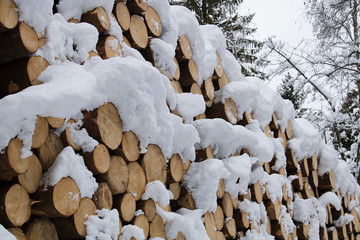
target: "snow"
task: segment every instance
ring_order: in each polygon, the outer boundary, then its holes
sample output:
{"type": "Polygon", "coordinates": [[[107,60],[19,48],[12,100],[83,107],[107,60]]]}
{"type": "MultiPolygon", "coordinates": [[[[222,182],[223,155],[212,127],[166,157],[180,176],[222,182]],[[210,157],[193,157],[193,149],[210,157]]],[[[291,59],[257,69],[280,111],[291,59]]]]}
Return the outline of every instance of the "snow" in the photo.
{"type": "Polygon", "coordinates": [[[4,228],[5,227],[0,224],[0,238],[4,240],[16,240],[16,237],[4,228]]]}
{"type": "Polygon", "coordinates": [[[150,182],[146,185],[146,188],[144,194],[143,194],[141,199],[144,200],[151,199],[155,201],[153,202],[158,202],[162,207],[166,207],[170,204],[170,200],[173,199],[173,195],[171,191],[167,190],[165,186],[161,181],[157,180],[156,181],[150,182]]]}
{"type": "Polygon", "coordinates": [[[68,146],[63,149],[56,159],[54,163],[43,176],[41,183],[46,188],[50,186],[53,186],[64,177],[71,177],[76,183],[80,190],[81,196],[83,198],[85,197],[92,198],[93,193],[95,192],[98,187],[97,183],[91,172],[87,169],[84,163],[83,157],[75,153],[73,149],[68,146]]]}
{"type": "Polygon", "coordinates": [[[258,228],[262,226],[266,228],[267,220],[267,213],[265,207],[263,203],[259,204],[255,202],[252,202],[246,199],[243,200],[245,201],[239,201],[239,209],[243,212],[245,212],[249,214],[249,219],[251,223],[252,223],[258,228]]]}
{"type": "Polygon", "coordinates": [[[198,115],[205,112],[206,107],[205,104],[203,96],[198,94],[186,93],[182,93],[180,94],[176,94],[176,101],[177,103],[176,108],[177,112],[181,115],[185,122],[186,123],[190,124],[193,122],[193,118],[198,115]]]}
{"type": "Polygon", "coordinates": [[[139,228],[138,226],[132,225],[125,225],[127,226],[123,226],[121,230],[121,234],[119,240],[130,240],[135,238],[137,240],[145,240],[144,232],[143,229],[139,228]]]}
{"type": "Polygon", "coordinates": [[[81,119],[73,124],[66,124],[69,129],[70,135],[72,140],[75,144],[77,146],[81,148],[83,152],[92,152],[97,145],[99,144],[96,140],[89,136],[85,128],[81,129],[79,128],[83,125],[81,119]]]}
{"type": "Polygon", "coordinates": [[[218,183],[221,178],[225,179],[229,177],[230,175],[229,171],[224,167],[224,163],[220,160],[216,159],[208,159],[201,162],[193,162],[187,172],[185,173],[184,178],[183,186],[190,192],[195,202],[196,208],[201,209],[205,212],[208,211],[215,212],[217,207],[217,197],[216,192],[218,188],[218,183]]]}
{"type": "MultiPolygon", "coordinates": [[[[117,240],[119,235],[119,220],[120,220],[118,211],[115,209],[110,210],[105,208],[95,211],[96,215],[89,216],[87,221],[85,222],[87,235],[86,236],[86,240],[95,240],[99,239],[106,240],[117,240]]],[[[131,230],[128,231],[131,232],[131,230]]]]}

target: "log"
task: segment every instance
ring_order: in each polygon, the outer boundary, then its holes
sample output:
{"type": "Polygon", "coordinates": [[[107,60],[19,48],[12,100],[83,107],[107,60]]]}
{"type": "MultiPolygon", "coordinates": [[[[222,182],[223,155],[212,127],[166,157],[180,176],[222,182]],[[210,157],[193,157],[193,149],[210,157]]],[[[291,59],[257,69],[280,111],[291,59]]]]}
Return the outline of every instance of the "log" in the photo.
{"type": "Polygon", "coordinates": [[[104,144],[112,150],[118,148],[121,142],[122,138],[122,124],[117,108],[111,103],[109,102],[90,112],[84,112],[83,126],[87,131],[91,137],[104,144]]]}
{"type": "Polygon", "coordinates": [[[263,202],[263,195],[261,185],[259,181],[256,182],[250,186],[251,193],[252,195],[252,199],[255,200],[256,200],[256,202],[260,204],[261,203],[263,202]]]}
{"type": "Polygon", "coordinates": [[[60,137],[62,141],[64,146],[70,146],[75,150],[73,151],[77,151],[81,150],[81,148],[75,144],[75,143],[72,139],[70,129],[70,125],[71,125],[75,124],[75,120],[71,119],[69,119],[66,123],[66,127],[64,131],[61,133],[60,137]]]}
{"type": "Polygon", "coordinates": [[[119,195],[114,197],[114,201],[113,206],[115,208],[119,211],[119,215],[120,215],[122,220],[126,222],[130,222],[134,217],[136,209],[136,202],[134,196],[130,193],[124,193],[126,194],[119,195]]]}
{"type": "Polygon", "coordinates": [[[146,24],[148,30],[148,34],[153,37],[160,37],[160,36],[162,32],[162,25],[161,20],[156,10],[153,8],[149,6],[148,7],[144,15],[145,24],[146,24]]]}
{"type": "Polygon", "coordinates": [[[30,162],[29,167],[26,171],[25,173],[21,174],[18,175],[18,180],[21,186],[30,194],[36,192],[40,185],[40,182],[42,178],[42,166],[38,158],[33,153],[33,155],[28,158],[30,158],[30,162]]]}
{"type": "Polygon", "coordinates": [[[297,234],[300,240],[301,239],[308,239],[309,237],[309,224],[300,222],[295,222],[295,224],[297,228],[297,234]]]}
{"type": "Polygon", "coordinates": [[[8,145],[5,150],[5,153],[0,155],[0,180],[11,180],[11,179],[19,174],[25,173],[26,171],[29,167],[30,161],[30,157],[28,157],[24,159],[21,158],[21,150],[23,146],[23,141],[17,138],[12,138],[14,139],[11,139],[8,145]]]}
{"type": "Polygon", "coordinates": [[[17,240],[27,240],[26,236],[20,228],[8,228],[7,231],[8,231],[13,235],[14,235],[17,240]]]}
{"type": "Polygon", "coordinates": [[[28,193],[23,187],[18,184],[13,185],[0,188],[0,216],[1,224],[6,227],[20,227],[30,219],[31,211],[31,201],[28,193]]]}
{"type": "Polygon", "coordinates": [[[287,159],[286,164],[287,162],[286,166],[286,170],[288,171],[292,171],[296,170],[297,172],[299,165],[294,153],[293,149],[289,148],[286,148],[286,161],[287,159]]]}
{"type": "Polygon", "coordinates": [[[342,226],[342,227],[337,228],[337,231],[339,239],[348,239],[348,236],[346,228],[345,221],[342,226]]]}
{"type": "Polygon", "coordinates": [[[173,196],[173,200],[177,200],[180,196],[181,188],[180,189],[180,184],[177,182],[173,183],[169,184],[169,185],[168,189],[172,192],[173,196]]]}
{"type": "Polygon", "coordinates": [[[238,114],[235,102],[230,98],[227,98],[224,104],[221,103],[221,102],[214,104],[211,108],[207,108],[206,111],[206,116],[209,118],[221,118],[233,124],[234,125],[237,123],[238,119],[238,114]]]}
{"type": "Polygon", "coordinates": [[[198,82],[199,78],[199,71],[196,62],[192,59],[188,60],[190,61],[180,62],[179,61],[180,75],[179,81],[182,87],[183,85],[184,87],[189,86],[195,82],[198,82]]]}
{"type": "Polygon", "coordinates": [[[323,228],[320,228],[320,240],[329,240],[328,232],[326,228],[327,227],[323,228]]]}
{"type": "Polygon", "coordinates": [[[59,240],[58,236],[57,231],[54,224],[51,220],[45,219],[34,219],[31,223],[27,228],[25,232],[26,232],[26,234],[27,240],[48,240],[50,239],[55,240],[59,240]]]}
{"type": "Polygon", "coordinates": [[[86,22],[92,25],[98,29],[99,34],[104,33],[104,32],[109,30],[110,28],[110,20],[108,15],[106,11],[102,6],[98,7],[93,10],[86,13],[81,16],[81,22],[86,22]]]}
{"type": "Polygon", "coordinates": [[[125,161],[122,157],[115,155],[114,155],[110,157],[110,163],[109,170],[105,173],[100,175],[99,178],[102,182],[103,181],[107,182],[112,193],[114,195],[120,194],[126,192],[129,182],[129,170],[127,165],[125,161]]]}
{"type": "Polygon", "coordinates": [[[292,125],[290,120],[288,120],[286,129],[285,130],[286,138],[289,140],[293,138],[293,130],[292,125]]]}
{"type": "Polygon", "coordinates": [[[54,117],[48,116],[50,117],[47,117],[48,122],[50,127],[54,129],[57,129],[62,127],[65,122],[65,118],[60,118],[54,117]]]}
{"type": "Polygon", "coordinates": [[[224,233],[220,231],[217,231],[216,234],[216,240],[226,240],[224,233]]]}
{"type": "Polygon", "coordinates": [[[181,35],[178,40],[177,42],[177,46],[175,52],[176,53],[175,56],[178,62],[180,63],[186,61],[188,61],[192,59],[192,48],[189,40],[186,35],[181,35]]]}
{"type": "Polygon", "coordinates": [[[138,15],[132,15],[130,21],[130,26],[129,31],[125,32],[124,33],[130,42],[133,47],[139,50],[145,50],[148,45],[148,37],[147,28],[142,18],[138,15]]]}
{"type": "Polygon", "coordinates": [[[283,141],[281,143],[285,150],[287,147],[287,141],[285,133],[279,128],[278,130],[274,130],[274,136],[275,138],[279,138],[283,141]]]}
{"type": "Polygon", "coordinates": [[[310,169],[311,171],[318,170],[318,162],[317,155],[315,152],[309,160],[311,164],[310,165],[310,169]]]}
{"type": "Polygon", "coordinates": [[[86,227],[85,223],[90,215],[95,215],[96,207],[94,203],[91,199],[87,198],[83,198],[80,202],[79,209],[71,216],[67,218],[54,218],[53,220],[57,230],[60,239],[77,239],[82,238],[86,236],[86,227]]]}
{"type": "Polygon", "coordinates": [[[113,14],[115,15],[118,22],[122,30],[125,31],[129,30],[130,26],[130,14],[128,9],[124,2],[115,2],[116,5],[113,10],[113,14]]]}
{"type": "Polygon", "coordinates": [[[101,35],[96,46],[96,49],[99,55],[102,59],[106,59],[116,57],[123,57],[123,51],[121,46],[118,40],[115,36],[111,35],[101,35]]]}
{"type": "MultiPolygon", "coordinates": [[[[189,91],[190,93],[195,94],[202,95],[202,91],[200,85],[195,82],[191,84],[189,91]]],[[[188,92],[187,89],[187,87],[185,87],[182,89],[186,92],[188,92]]]]}
{"type": "Polygon", "coordinates": [[[179,82],[180,81],[171,81],[171,83],[173,87],[175,93],[183,93],[182,87],[181,86],[179,82]]]}
{"type": "Polygon", "coordinates": [[[214,87],[213,82],[211,78],[207,78],[204,82],[201,88],[202,89],[202,93],[204,97],[205,101],[207,105],[207,107],[209,107],[211,106],[213,101],[215,97],[214,87]]]}
{"type": "Polygon", "coordinates": [[[169,166],[167,169],[167,182],[170,183],[176,183],[180,182],[183,177],[183,163],[181,158],[179,154],[173,154],[170,160],[169,161],[169,166]]]}
{"type": "Polygon", "coordinates": [[[69,216],[73,214],[78,210],[81,197],[80,191],[77,185],[73,179],[69,177],[65,177],[56,183],[54,187],[48,187],[48,190],[39,189],[38,193],[39,199],[32,207],[32,214],[41,216],[46,217],[65,217],[69,216]]]}
{"type": "Polygon", "coordinates": [[[17,27],[11,30],[1,33],[0,42],[0,65],[29,55],[35,52],[38,48],[38,38],[36,32],[30,26],[23,22],[20,22],[17,27]]]}
{"type": "Polygon", "coordinates": [[[216,56],[217,64],[214,69],[213,78],[218,79],[222,77],[224,73],[224,70],[222,65],[221,60],[217,52],[216,51],[216,56]]]}
{"type": "Polygon", "coordinates": [[[303,196],[307,198],[310,198],[315,196],[314,192],[311,186],[307,177],[303,177],[304,187],[302,191],[303,196]]]}
{"type": "Polygon", "coordinates": [[[222,209],[221,206],[217,205],[216,211],[214,213],[215,228],[220,231],[223,227],[224,223],[224,214],[222,209]]]}
{"type": "Polygon", "coordinates": [[[137,209],[141,209],[144,213],[149,222],[152,222],[154,219],[156,215],[156,207],[155,202],[151,199],[147,199],[149,200],[143,200],[137,201],[137,209]]]}
{"type": "Polygon", "coordinates": [[[316,188],[318,188],[319,184],[318,175],[318,171],[316,170],[314,170],[310,172],[309,181],[310,185],[315,189],[316,188]]]}
{"type": "Polygon", "coordinates": [[[270,129],[273,131],[277,131],[279,128],[278,119],[276,113],[274,112],[272,116],[272,119],[269,125],[270,129]]]}
{"type": "Polygon", "coordinates": [[[322,176],[320,176],[318,180],[319,180],[318,189],[324,191],[328,191],[335,188],[336,183],[335,178],[335,176],[333,170],[331,169],[329,173],[327,173],[322,176]]]}
{"type": "Polygon", "coordinates": [[[271,234],[275,236],[278,239],[287,239],[287,235],[285,231],[283,223],[283,219],[281,218],[280,222],[278,221],[272,221],[271,224],[271,228],[272,232],[271,234]]]}
{"type": "Polygon", "coordinates": [[[309,176],[309,172],[310,172],[308,163],[308,159],[306,158],[305,158],[301,161],[300,166],[302,173],[302,175],[305,177],[309,176]]]}
{"type": "Polygon", "coordinates": [[[236,222],[236,228],[239,230],[245,230],[249,229],[250,225],[249,214],[246,212],[238,210],[240,209],[235,209],[234,214],[234,218],[236,222]]]}
{"type": "Polygon", "coordinates": [[[240,116],[238,120],[239,125],[245,126],[249,124],[250,124],[251,120],[252,118],[253,120],[252,114],[251,114],[244,112],[242,116],[242,119],[240,119],[240,116]]]}
{"type": "Polygon", "coordinates": [[[224,197],[225,191],[225,183],[223,178],[221,178],[220,180],[219,178],[218,189],[216,193],[218,198],[220,199],[224,197]]]}
{"type": "Polygon", "coordinates": [[[157,145],[151,144],[147,146],[147,151],[144,156],[142,160],[141,164],[144,170],[146,177],[147,183],[157,180],[158,180],[165,184],[167,179],[166,161],[164,156],[161,150],[157,145]]]}
{"type": "Polygon", "coordinates": [[[351,210],[351,214],[354,218],[353,220],[354,228],[355,232],[359,233],[360,231],[360,222],[359,217],[354,208],[351,210]]]}
{"type": "Polygon", "coordinates": [[[154,238],[157,237],[161,238],[166,239],[165,225],[163,219],[158,215],[156,215],[154,219],[150,224],[150,228],[149,232],[150,238],[154,238]]]}
{"type": "Polygon", "coordinates": [[[278,221],[281,213],[281,203],[278,198],[277,200],[276,198],[275,202],[271,202],[271,201],[265,203],[267,214],[269,216],[270,220],[277,221],[278,221]]]}
{"type": "Polygon", "coordinates": [[[149,222],[146,216],[142,214],[136,216],[132,223],[133,225],[137,226],[142,229],[144,233],[145,239],[147,239],[149,234],[150,226],[149,222]]]}
{"type": "Polygon", "coordinates": [[[180,196],[178,200],[176,202],[177,206],[185,208],[192,210],[194,210],[196,208],[194,199],[193,198],[191,194],[185,188],[181,188],[180,196]]]}
{"type": "Polygon", "coordinates": [[[204,219],[205,231],[206,229],[207,234],[211,240],[216,240],[216,232],[215,221],[213,213],[209,212],[206,212],[203,217],[204,219]]]}
{"type": "Polygon", "coordinates": [[[327,229],[329,238],[329,240],[336,240],[340,239],[338,237],[338,233],[336,228],[334,227],[327,229]]]}
{"type": "Polygon", "coordinates": [[[263,131],[264,131],[264,134],[268,137],[273,138],[274,137],[272,132],[269,126],[270,125],[266,125],[263,131]]]}
{"type": "Polygon", "coordinates": [[[139,141],[136,135],[133,131],[129,130],[129,131],[123,133],[123,137],[121,145],[116,151],[117,152],[128,162],[133,162],[138,160],[140,156],[140,152],[139,141]]]}
{"type": "Polygon", "coordinates": [[[271,234],[271,221],[269,216],[267,216],[266,231],[270,236],[271,234]]]}
{"type": "Polygon", "coordinates": [[[234,209],[238,209],[239,205],[239,198],[237,197],[233,198],[232,199],[233,207],[234,209]]]}
{"type": "Polygon", "coordinates": [[[266,173],[267,172],[269,175],[271,173],[271,169],[270,164],[269,162],[264,162],[263,166],[266,173]]]}
{"type": "Polygon", "coordinates": [[[128,8],[130,13],[133,14],[140,14],[146,11],[148,7],[147,1],[139,0],[128,0],[126,1],[126,5],[128,8]]]}
{"type": "Polygon", "coordinates": [[[1,1],[0,2],[0,33],[10,30],[16,27],[18,23],[19,18],[19,14],[17,10],[17,6],[13,0],[3,0],[1,1]]]}
{"type": "Polygon", "coordinates": [[[49,127],[48,123],[47,118],[38,116],[37,117],[35,125],[35,129],[34,132],[32,136],[32,148],[38,148],[42,146],[45,143],[49,133],[49,127]]]}
{"type": "Polygon", "coordinates": [[[98,188],[94,194],[93,193],[92,199],[97,209],[101,209],[105,208],[111,210],[113,205],[113,198],[112,193],[110,188],[106,182],[100,182],[98,186],[98,188]]]}
{"type": "Polygon", "coordinates": [[[237,231],[236,227],[236,223],[234,219],[232,218],[230,218],[226,220],[224,225],[223,232],[226,239],[234,239],[236,236],[237,231]]]}
{"type": "Polygon", "coordinates": [[[90,171],[95,175],[101,174],[105,174],[109,169],[111,164],[109,151],[107,150],[106,146],[102,144],[98,144],[94,149],[93,152],[88,152],[83,154],[83,156],[85,164],[90,171]]]}
{"type": "Polygon", "coordinates": [[[231,197],[229,193],[225,192],[224,196],[223,198],[219,200],[219,202],[222,208],[226,218],[233,218],[233,213],[234,211],[231,197]]]}
{"type": "Polygon", "coordinates": [[[89,55],[88,60],[88,61],[94,57],[99,57],[99,54],[98,53],[94,51],[91,51],[87,54],[89,55]]]}
{"type": "Polygon", "coordinates": [[[133,194],[135,198],[135,200],[140,200],[142,195],[145,191],[146,185],[146,177],[143,169],[137,162],[133,162],[128,165],[129,175],[129,182],[127,188],[127,192],[129,192],[133,194]]]}
{"type": "Polygon", "coordinates": [[[43,83],[38,80],[38,76],[47,68],[48,62],[43,58],[39,56],[33,56],[29,57],[25,57],[18,60],[7,63],[0,66],[0,78],[2,83],[0,90],[0,99],[10,94],[13,94],[33,85],[37,85],[43,83]]]}

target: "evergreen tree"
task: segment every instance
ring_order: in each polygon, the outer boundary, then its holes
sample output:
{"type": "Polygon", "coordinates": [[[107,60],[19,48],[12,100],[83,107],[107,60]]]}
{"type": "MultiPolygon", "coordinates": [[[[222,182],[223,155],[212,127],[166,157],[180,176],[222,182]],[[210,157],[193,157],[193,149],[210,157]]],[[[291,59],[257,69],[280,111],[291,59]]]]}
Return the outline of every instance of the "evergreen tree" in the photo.
{"type": "Polygon", "coordinates": [[[171,4],[180,4],[185,6],[194,12],[198,20],[201,25],[208,24],[213,24],[218,26],[222,29],[227,41],[227,49],[232,52],[241,65],[243,74],[246,76],[256,76],[265,79],[266,75],[261,71],[259,70],[259,66],[263,66],[267,63],[263,60],[259,60],[256,55],[263,47],[263,43],[252,38],[252,34],[256,33],[256,28],[251,26],[254,14],[252,14],[245,16],[241,16],[237,11],[243,0],[232,0],[228,1],[218,0],[188,0],[183,2],[175,1],[171,1],[171,4]]]}

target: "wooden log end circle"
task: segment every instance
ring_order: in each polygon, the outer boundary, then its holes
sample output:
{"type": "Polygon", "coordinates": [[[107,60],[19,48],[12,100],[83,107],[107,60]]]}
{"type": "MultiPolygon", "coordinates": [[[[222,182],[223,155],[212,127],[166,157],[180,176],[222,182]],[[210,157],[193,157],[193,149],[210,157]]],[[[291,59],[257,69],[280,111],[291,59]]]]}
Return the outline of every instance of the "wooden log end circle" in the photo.
{"type": "Polygon", "coordinates": [[[10,141],[7,148],[7,159],[11,168],[15,173],[20,174],[25,173],[26,171],[29,167],[30,161],[30,157],[23,159],[21,157],[21,150],[23,146],[23,141],[17,138],[15,138],[11,140],[10,141]]]}
{"type": "Polygon", "coordinates": [[[119,2],[115,4],[117,5],[116,6],[115,11],[116,18],[123,31],[125,31],[129,30],[130,26],[130,14],[128,9],[124,2],[119,2]]]}
{"type": "Polygon", "coordinates": [[[110,157],[110,165],[108,171],[104,174],[100,176],[101,179],[107,182],[110,188],[113,195],[115,195],[123,193],[127,190],[129,181],[129,171],[128,166],[123,158],[119,156],[115,155],[114,155],[110,157]]]}
{"type": "Polygon", "coordinates": [[[47,240],[51,239],[54,240],[58,240],[58,234],[54,224],[51,220],[45,219],[36,219],[27,227],[26,232],[26,236],[28,240],[47,240]]]}
{"type": "Polygon", "coordinates": [[[34,53],[38,48],[38,37],[36,33],[33,28],[30,27],[30,26],[23,22],[22,21],[19,25],[19,31],[24,48],[29,52],[27,53],[34,53]]]}
{"type": "Polygon", "coordinates": [[[162,29],[162,25],[161,20],[158,14],[155,9],[149,6],[148,7],[144,15],[145,21],[145,22],[149,30],[149,34],[154,37],[158,37],[161,35],[162,29]]]}
{"type": "Polygon", "coordinates": [[[80,201],[81,200],[81,196],[79,188],[74,180],[69,177],[65,177],[67,178],[62,178],[59,182],[55,184],[52,197],[53,197],[53,200],[54,206],[57,211],[64,216],[69,216],[73,214],[78,210],[80,201]]]}
{"type": "Polygon", "coordinates": [[[32,138],[32,148],[38,148],[42,146],[45,143],[49,133],[49,125],[46,117],[42,117],[38,116],[37,117],[35,125],[35,129],[32,138]]]}
{"type": "Polygon", "coordinates": [[[146,26],[143,20],[140,16],[136,15],[132,15],[130,21],[130,29],[129,27],[130,35],[132,40],[132,44],[131,44],[134,48],[142,50],[146,48],[148,44],[148,35],[146,26]]]}
{"type": "Polygon", "coordinates": [[[97,209],[100,209],[105,208],[110,210],[111,208],[112,210],[113,202],[113,198],[112,193],[110,188],[106,182],[100,182],[98,186],[98,188],[94,194],[93,193],[92,199],[97,209]]]}
{"type": "Polygon", "coordinates": [[[158,180],[165,184],[167,179],[166,161],[164,156],[159,146],[153,144],[149,144],[151,145],[148,145],[147,151],[144,156],[142,162],[142,166],[143,166],[146,177],[147,183],[157,180],[158,180]]]}
{"type": "Polygon", "coordinates": [[[78,233],[81,237],[85,237],[86,235],[86,227],[85,223],[90,215],[94,215],[95,214],[96,206],[94,202],[90,199],[88,198],[84,198],[82,199],[81,199],[78,210],[74,213],[74,224],[76,229],[78,233]]]}
{"type": "Polygon", "coordinates": [[[40,56],[33,56],[29,58],[27,66],[27,72],[31,85],[37,85],[42,83],[41,81],[37,80],[39,75],[47,68],[49,64],[48,63],[45,58],[43,58],[40,56]]]}
{"type": "Polygon", "coordinates": [[[61,127],[62,127],[65,122],[65,118],[60,118],[48,116],[47,119],[50,126],[51,127],[57,129],[61,127]]]}
{"type": "Polygon", "coordinates": [[[140,152],[139,141],[137,137],[133,131],[129,130],[123,134],[122,145],[122,150],[126,158],[129,162],[137,161],[138,160],[140,156],[140,152]]]}
{"type": "Polygon", "coordinates": [[[143,168],[136,162],[132,162],[128,164],[129,178],[129,182],[127,188],[127,192],[129,192],[133,194],[135,198],[135,200],[140,200],[142,195],[145,191],[146,185],[146,177],[143,168]]]}
{"type": "Polygon", "coordinates": [[[235,125],[237,123],[238,119],[238,113],[237,108],[235,103],[231,98],[227,98],[224,104],[224,108],[225,114],[227,118],[227,120],[231,123],[235,125]]]}
{"type": "Polygon", "coordinates": [[[19,15],[19,14],[16,8],[18,8],[13,0],[3,0],[1,1],[0,2],[0,32],[12,29],[16,27],[18,23],[19,15]]]}
{"type": "Polygon", "coordinates": [[[42,179],[42,166],[38,158],[33,153],[33,155],[28,158],[30,158],[30,162],[29,167],[25,173],[21,174],[18,175],[18,180],[20,184],[29,194],[33,193],[39,188],[41,179],[42,179]]]}

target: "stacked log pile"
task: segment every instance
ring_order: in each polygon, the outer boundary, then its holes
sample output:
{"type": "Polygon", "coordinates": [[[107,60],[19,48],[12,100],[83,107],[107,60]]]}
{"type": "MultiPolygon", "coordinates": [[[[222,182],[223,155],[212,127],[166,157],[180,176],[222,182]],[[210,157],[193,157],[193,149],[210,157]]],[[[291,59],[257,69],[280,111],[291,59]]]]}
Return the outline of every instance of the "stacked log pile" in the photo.
{"type": "MultiPolygon", "coordinates": [[[[165,221],[157,212],[156,207],[157,203],[151,199],[145,200],[141,198],[148,183],[158,180],[173,194],[170,204],[162,209],[174,212],[181,208],[196,209],[196,205],[190,191],[183,186],[184,175],[192,164],[189,160],[183,161],[178,154],[174,154],[170,159],[166,159],[159,146],[150,143],[145,154],[140,153],[138,136],[131,131],[123,132],[121,118],[115,106],[111,103],[107,103],[94,110],[83,112],[84,117],[82,126],[90,136],[99,142],[92,152],[84,152],[72,139],[70,126],[76,122],[71,119],[66,120],[49,116],[45,117],[38,116],[32,140],[32,155],[24,159],[20,158],[23,142],[18,138],[13,138],[4,152],[0,156],[0,224],[4,226],[18,239],[82,239],[86,237],[86,229],[85,222],[89,216],[95,214],[96,209],[117,209],[120,216],[120,230],[124,225],[133,224],[143,230],[145,239],[158,237],[166,240],[165,221]],[[41,183],[42,176],[53,164],[60,153],[67,145],[83,157],[86,167],[91,171],[99,185],[92,198],[81,198],[79,187],[71,177],[63,178],[52,187],[46,189],[41,183]],[[62,126],[66,126],[61,135],[57,134],[62,126]],[[140,209],[144,214],[134,214],[140,209]]],[[[296,176],[289,190],[287,185],[283,185],[283,198],[272,201],[266,186],[258,181],[249,185],[247,193],[233,198],[225,190],[224,180],[220,178],[217,194],[217,206],[215,212],[206,212],[203,216],[203,223],[210,239],[234,239],[245,236],[248,230],[261,231],[258,224],[249,218],[249,212],[240,210],[239,202],[247,200],[259,204],[264,204],[267,214],[266,232],[278,239],[309,239],[309,223],[295,222],[296,227],[289,232],[285,228],[283,208],[293,218],[293,203],[296,196],[303,199],[318,198],[328,191],[335,192],[342,200],[342,207],[339,212],[329,203],[326,208],[326,227],[319,230],[322,239],[360,239],[360,214],[353,208],[348,211],[351,200],[360,201],[354,194],[342,196],[335,188],[335,179],[333,170],[320,177],[318,173],[318,157],[315,152],[311,158],[296,159],[293,150],[285,143],[293,137],[290,121],[284,133],[280,129],[275,112],[271,123],[263,131],[270,138],[281,138],[286,156],[286,168],[282,167],[276,171],[272,169],[277,159],[261,165],[268,174],[279,174],[287,177],[296,176]],[[353,215],[353,220],[339,227],[334,222],[347,214],[353,215]]],[[[49,66],[47,61],[39,56],[30,56],[47,41],[24,22],[19,22],[15,3],[11,0],[1,0],[0,5],[0,73],[1,83],[0,92],[1,98],[18,92],[32,85],[41,84],[36,77],[49,66]]],[[[194,119],[208,119],[221,118],[234,125],[248,125],[253,117],[252,113],[239,116],[234,102],[230,97],[223,103],[214,103],[214,92],[222,88],[229,83],[219,56],[212,76],[199,85],[199,73],[196,63],[192,58],[192,47],[186,35],[181,35],[178,40],[174,61],[177,66],[176,72],[171,76],[162,71],[168,77],[176,93],[189,92],[202,95],[206,104],[206,111],[194,119]]],[[[158,13],[144,1],[127,0],[127,2],[115,1],[113,14],[123,31],[123,39],[126,44],[136,49],[157,68],[150,45],[151,40],[161,35],[161,22],[158,13]]],[[[102,6],[82,15],[81,22],[86,22],[96,27],[99,33],[99,38],[95,52],[89,53],[90,56],[97,55],[104,59],[123,56],[122,46],[115,36],[105,34],[110,26],[110,20],[102,6]]],[[[213,150],[210,146],[196,152],[196,162],[214,158],[213,150]]],[[[176,239],[185,239],[184,234],[180,231],[176,239]]]]}

